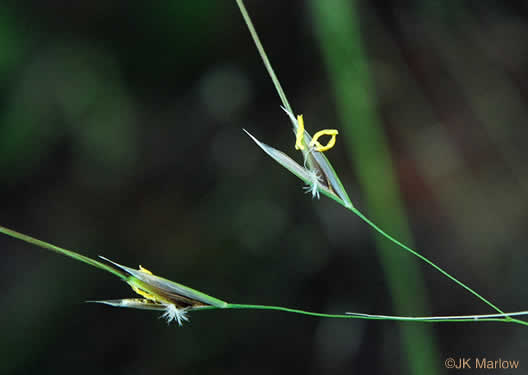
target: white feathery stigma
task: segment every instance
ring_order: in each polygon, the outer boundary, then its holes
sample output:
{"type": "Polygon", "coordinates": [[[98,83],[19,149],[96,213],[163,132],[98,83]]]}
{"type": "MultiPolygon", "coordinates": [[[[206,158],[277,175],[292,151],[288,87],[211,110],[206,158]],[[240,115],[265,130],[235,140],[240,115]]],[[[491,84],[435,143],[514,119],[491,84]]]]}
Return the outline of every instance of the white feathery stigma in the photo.
{"type": "Polygon", "coordinates": [[[189,320],[186,314],[187,313],[187,309],[185,308],[179,309],[173,304],[165,304],[165,311],[161,317],[167,320],[167,323],[171,323],[173,321],[177,321],[179,326],[182,326],[184,320],[185,321],[189,321],[189,320]]]}
{"type": "Polygon", "coordinates": [[[310,193],[312,194],[312,198],[316,198],[316,196],[318,200],[320,197],[319,189],[319,185],[321,181],[320,173],[316,170],[310,170],[306,169],[309,175],[310,181],[311,182],[306,184],[308,185],[302,188],[307,192],[305,193],[310,193]]]}

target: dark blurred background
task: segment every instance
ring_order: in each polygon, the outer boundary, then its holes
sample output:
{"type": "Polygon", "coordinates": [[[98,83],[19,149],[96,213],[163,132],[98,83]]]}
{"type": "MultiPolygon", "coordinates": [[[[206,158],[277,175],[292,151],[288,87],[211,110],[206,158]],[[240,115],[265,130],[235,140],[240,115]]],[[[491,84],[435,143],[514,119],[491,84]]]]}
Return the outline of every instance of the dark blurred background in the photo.
{"type": "MultiPolygon", "coordinates": [[[[156,273],[231,302],[279,305],[329,313],[356,312],[394,314],[393,299],[376,251],[375,233],[355,216],[325,197],[315,201],[301,191],[302,182],[270,160],[242,131],[244,127],[266,143],[297,157],[289,124],[234,1],[195,0],[146,2],[94,0],[90,1],[5,1],[0,4],[0,224],[92,257],[102,255],[134,268],[140,264],[156,273]]],[[[508,311],[524,310],[528,305],[526,240],[528,181],[526,143],[528,136],[528,8],[487,1],[451,2],[358,1],[354,4],[372,88],[367,91],[388,142],[392,163],[416,249],[508,311]]],[[[327,320],[266,311],[216,311],[192,313],[190,324],[168,326],[154,313],[82,303],[86,300],[128,297],[134,293],[112,275],[2,235],[0,374],[141,374],[174,373],[256,374],[284,373],[329,374],[405,374],[410,356],[420,356],[421,346],[410,352],[401,349],[401,329],[414,325],[383,321],[327,320]]],[[[250,1],[246,4],[295,112],[304,113],[308,131],[341,127],[336,110],[336,96],[315,30],[312,1],[250,1]]],[[[445,357],[484,357],[522,360],[518,374],[527,372],[528,332],[521,326],[496,323],[433,324],[427,333],[436,351],[430,373],[445,373],[445,357]]],[[[491,309],[429,267],[421,265],[428,315],[489,313],[491,309]]],[[[355,204],[370,216],[342,130],[335,148],[327,153],[355,204]]],[[[406,309],[420,316],[422,307],[410,306],[406,309]]],[[[392,244],[392,251],[411,257],[392,244]]]]}

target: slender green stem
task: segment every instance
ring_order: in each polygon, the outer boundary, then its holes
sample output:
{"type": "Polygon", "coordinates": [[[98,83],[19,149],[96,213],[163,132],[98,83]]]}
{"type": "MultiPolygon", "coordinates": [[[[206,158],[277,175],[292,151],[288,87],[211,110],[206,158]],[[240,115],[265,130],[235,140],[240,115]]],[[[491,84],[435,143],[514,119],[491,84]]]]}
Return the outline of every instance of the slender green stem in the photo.
{"type": "Polygon", "coordinates": [[[96,260],[82,255],[75,252],[54,245],[34,238],[29,236],[4,227],[0,225],[0,233],[2,233],[12,237],[26,242],[40,247],[46,249],[50,250],[77,260],[85,263],[97,268],[104,270],[113,274],[126,281],[127,277],[121,271],[114,269],[114,268],[96,260]]]}
{"type": "Polygon", "coordinates": [[[354,207],[351,207],[350,210],[359,217],[372,228],[386,238],[392,242],[410,253],[429,265],[454,282],[465,289],[485,303],[501,314],[505,314],[501,309],[487,299],[471,288],[459,280],[418,252],[397,240],[393,237],[385,232],[354,207]]]}
{"type": "Polygon", "coordinates": [[[285,94],[279,81],[274,71],[260,40],[242,0],[236,0],[242,15],[248,28],[254,42],[264,64],[280,98],[283,105],[289,112],[293,113],[293,112],[285,94]]]}
{"type": "MultiPolygon", "coordinates": [[[[397,321],[438,323],[443,322],[480,322],[484,321],[491,322],[500,322],[511,323],[513,322],[528,326],[528,322],[516,319],[512,319],[509,315],[519,316],[528,315],[528,311],[518,312],[508,314],[469,315],[459,316],[421,317],[391,316],[353,313],[341,314],[330,314],[313,312],[297,309],[278,306],[243,304],[228,304],[224,309],[270,310],[326,318],[352,319],[375,320],[388,320],[397,321]]],[[[217,309],[217,307],[209,306],[205,307],[200,307],[199,310],[204,310],[217,309]]]]}

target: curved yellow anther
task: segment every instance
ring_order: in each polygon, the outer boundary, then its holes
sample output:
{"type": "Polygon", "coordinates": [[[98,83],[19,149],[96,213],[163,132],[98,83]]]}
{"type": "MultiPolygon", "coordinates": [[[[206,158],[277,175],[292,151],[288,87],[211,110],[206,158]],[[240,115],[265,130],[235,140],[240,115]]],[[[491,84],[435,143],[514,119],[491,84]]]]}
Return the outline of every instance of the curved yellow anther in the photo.
{"type": "Polygon", "coordinates": [[[338,135],[338,130],[334,129],[324,129],[322,130],[317,132],[312,139],[309,145],[310,147],[314,147],[316,151],[322,152],[326,151],[330,149],[335,145],[336,139],[336,135],[338,135]],[[324,135],[328,135],[332,137],[331,138],[325,146],[321,145],[318,141],[319,138],[324,135]]]}
{"type": "Polygon", "coordinates": [[[295,150],[304,150],[304,145],[302,144],[304,133],[304,125],[303,116],[298,114],[297,118],[298,126],[296,136],[295,150]]]}

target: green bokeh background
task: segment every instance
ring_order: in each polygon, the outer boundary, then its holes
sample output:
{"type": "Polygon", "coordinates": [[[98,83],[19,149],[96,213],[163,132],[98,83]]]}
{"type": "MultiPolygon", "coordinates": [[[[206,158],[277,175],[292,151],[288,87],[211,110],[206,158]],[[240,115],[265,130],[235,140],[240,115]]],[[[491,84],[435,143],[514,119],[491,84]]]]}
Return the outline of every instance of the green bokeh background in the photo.
{"type": "MultiPolygon", "coordinates": [[[[379,256],[380,241],[364,223],[325,197],[317,201],[302,193],[301,182],[267,158],[240,129],[246,128],[263,141],[294,156],[294,138],[273,87],[261,63],[234,1],[109,2],[99,1],[2,1],[0,7],[0,224],[93,257],[100,254],[132,267],[141,264],[155,273],[231,302],[280,305],[330,313],[355,312],[395,314],[394,285],[385,271],[401,269],[399,248],[389,245],[396,256],[389,267],[379,256]]],[[[379,213],[388,203],[364,190],[363,176],[368,170],[373,186],[386,180],[380,169],[364,166],[381,156],[375,153],[358,167],[347,119],[359,125],[376,121],[386,138],[392,169],[416,249],[509,312],[528,308],[526,240],[528,181],[526,148],[528,111],[528,38],[527,8],[468,1],[451,7],[437,2],[359,1],[353,4],[356,23],[335,32],[356,32],[368,77],[339,79],[340,66],[329,64],[328,47],[321,37],[315,1],[252,1],[246,4],[282,84],[295,110],[304,114],[307,129],[339,128],[338,145],[327,153],[356,206],[397,237],[401,228],[379,213]],[[351,107],[364,114],[351,120],[342,110],[351,107]]],[[[404,330],[421,325],[374,321],[326,320],[266,311],[196,311],[184,327],[168,326],[152,312],[112,309],[82,301],[132,296],[132,291],[113,276],[7,237],[0,237],[1,265],[0,374],[16,374],[153,374],[172,372],[210,373],[407,374],[417,359],[425,358],[431,373],[447,373],[443,364],[447,357],[484,357],[522,360],[528,350],[526,330],[520,326],[488,323],[432,325],[426,333],[434,349],[431,359],[417,343],[413,352],[405,349],[404,330]]],[[[404,271],[401,277],[426,305],[405,305],[408,314],[488,314],[489,308],[428,267],[419,265],[423,280],[418,289],[404,271]]],[[[357,43],[341,45],[344,65],[357,43]]]]}

